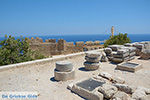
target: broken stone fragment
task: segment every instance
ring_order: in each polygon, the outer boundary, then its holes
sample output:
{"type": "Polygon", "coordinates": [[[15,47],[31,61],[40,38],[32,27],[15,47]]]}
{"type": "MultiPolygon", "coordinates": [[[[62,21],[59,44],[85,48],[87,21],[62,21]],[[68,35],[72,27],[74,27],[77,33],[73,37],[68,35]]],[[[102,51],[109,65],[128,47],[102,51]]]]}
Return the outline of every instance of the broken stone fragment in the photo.
{"type": "Polygon", "coordinates": [[[130,96],[126,93],[121,91],[119,91],[113,96],[113,100],[130,100],[130,96]]]}
{"type": "Polygon", "coordinates": [[[106,54],[111,54],[112,53],[112,49],[110,48],[105,48],[104,51],[106,54]]]}
{"type": "Polygon", "coordinates": [[[110,74],[106,72],[102,72],[98,75],[109,80],[112,80],[113,76],[110,74]]]}
{"type": "Polygon", "coordinates": [[[119,77],[113,77],[113,81],[112,79],[113,83],[118,83],[122,84],[126,82],[125,81],[123,78],[119,77]]]}
{"type": "Polygon", "coordinates": [[[70,90],[72,90],[72,88],[74,84],[72,83],[71,83],[66,87],[70,90]]]}
{"type": "Polygon", "coordinates": [[[106,72],[102,72],[98,75],[104,78],[113,82],[114,83],[118,83],[122,84],[126,82],[125,81],[123,78],[115,76],[113,76],[110,74],[106,72]]]}
{"type": "Polygon", "coordinates": [[[135,91],[135,87],[126,85],[127,84],[122,84],[116,83],[118,84],[113,84],[114,87],[115,85],[118,89],[119,90],[129,94],[131,94],[135,91]]]}
{"type": "Polygon", "coordinates": [[[147,50],[143,50],[140,54],[140,58],[143,59],[147,60],[150,59],[150,49],[145,49],[147,50]]]}
{"type": "Polygon", "coordinates": [[[107,62],[108,60],[108,59],[105,53],[103,51],[101,58],[101,62],[107,62]]]}
{"type": "Polygon", "coordinates": [[[113,95],[117,93],[118,89],[114,86],[107,84],[103,84],[102,87],[99,87],[98,91],[102,93],[106,99],[109,99],[113,97],[113,95]]]}
{"type": "Polygon", "coordinates": [[[93,78],[100,81],[107,83],[110,83],[110,81],[100,76],[94,76],[93,78]]]}

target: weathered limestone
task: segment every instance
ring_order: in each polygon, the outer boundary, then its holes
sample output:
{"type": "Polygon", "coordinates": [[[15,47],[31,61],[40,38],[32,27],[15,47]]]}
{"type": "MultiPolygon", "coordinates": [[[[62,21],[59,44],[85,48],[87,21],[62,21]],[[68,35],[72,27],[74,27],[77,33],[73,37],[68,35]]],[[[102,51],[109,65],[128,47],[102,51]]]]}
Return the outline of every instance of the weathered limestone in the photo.
{"type": "Polygon", "coordinates": [[[150,95],[146,95],[146,96],[140,98],[140,100],[150,100],[150,95]]]}
{"type": "Polygon", "coordinates": [[[129,49],[119,49],[116,54],[113,54],[113,58],[112,61],[116,63],[119,63],[124,61],[128,61],[129,59],[129,49]]]}
{"type": "Polygon", "coordinates": [[[103,51],[102,53],[101,60],[99,61],[103,62],[107,62],[108,60],[108,59],[105,53],[103,51]]]}
{"type": "Polygon", "coordinates": [[[146,96],[146,95],[145,91],[139,88],[138,89],[137,88],[133,94],[132,95],[133,100],[134,99],[139,100],[144,97],[146,96]]]}
{"type": "Polygon", "coordinates": [[[102,87],[99,87],[98,91],[102,93],[106,99],[109,99],[113,97],[113,95],[117,93],[118,89],[114,86],[107,84],[103,84],[102,87]]]}
{"type": "Polygon", "coordinates": [[[127,71],[134,72],[141,69],[142,68],[142,64],[140,64],[129,62],[124,62],[122,63],[117,65],[116,69],[123,70],[123,71],[127,71]]]}
{"type": "Polygon", "coordinates": [[[150,49],[145,49],[147,50],[143,50],[140,55],[140,58],[146,60],[150,59],[150,49]]]}
{"type": "Polygon", "coordinates": [[[112,49],[112,51],[118,51],[120,49],[122,49],[120,48],[125,46],[121,45],[109,45],[108,47],[112,49]]]}
{"type": "Polygon", "coordinates": [[[99,92],[98,91],[98,87],[101,86],[103,86],[101,85],[105,83],[98,80],[92,79],[94,78],[88,78],[90,79],[83,80],[73,84],[74,85],[69,85],[68,88],[69,88],[74,92],[83,97],[89,100],[103,100],[103,94],[99,92]]]}
{"type": "Polygon", "coordinates": [[[126,82],[125,81],[123,78],[119,77],[114,77],[113,75],[113,79],[112,82],[114,83],[118,83],[122,84],[126,82]]]}
{"type": "Polygon", "coordinates": [[[108,57],[109,56],[112,54],[112,49],[110,48],[105,48],[104,51],[108,57]]]}
{"type": "Polygon", "coordinates": [[[106,72],[102,72],[98,75],[114,83],[118,83],[122,84],[125,83],[125,80],[117,76],[116,78],[116,76],[112,76],[112,75],[106,72]]]}
{"type": "Polygon", "coordinates": [[[87,52],[85,58],[86,62],[85,60],[84,65],[86,70],[97,70],[99,68],[100,64],[99,65],[100,59],[100,57],[101,53],[99,52],[87,52]]]}
{"type": "Polygon", "coordinates": [[[127,93],[120,91],[119,91],[113,96],[113,100],[131,100],[129,95],[127,93]]]}
{"type": "Polygon", "coordinates": [[[95,58],[100,56],[102,54],[99,52],[90,51],[92,52],[87,52],[85,53],[87,57],[95,58]]]}
{"type": "Polygon", "coordinates": [[[100,76],[107,79],[111,81],[113,78],[114,77],[110,74],[106,72],[102,72],[98,75],[100,76]]]}
{"type": "Polygon", "coordinates": [[[124,84],[120,84],[116,83],[118,84],[112,84],[118,88],[118,90],[122,91],[126,93],[131,94],[135,91],[135,87],[124,84]]]}
{"type": "Polygon", "coordinates": [[[64,72],[71,71],[73,68],[73,66],[71,62],[65,61],[58,61],[60,62],[56,62],[56,70],[61,71],[59,72],[64,72]]]}
{"type": "Polygon", "coordinates": [[[88,62],[90,62],[95,63],[93,62],[98,63],[99,63],[100,59],[100,57],[94,58],[92,58],[85,56],[85,60],[88,62]]]}
{"type": "Polygon", "coordinates": [[[54,71],[54,76],[55,80],[60,81],[66,81],[72,79],[76,78],[75,77],[75,68],[73,68],[73,66],[71,62],[65,61],[59,61],[61,62],[56,62],[56,67],[54,71]]]}
{"type": "Polygon", "coordinates": [[[149,96],[150,92],[150,89],[142,87],[137,87],[133,94],[132,93],[132,98],[136,100],[149,100],[150,98],[150,94],[149,96]]]}
{"type": "Polygon", "coordinates": [[[85,69],[88,70],[97,70],[99,68],[100,64],[98,63],[91,62],[93,63],[89,62],[84,62],[85,69]]]}

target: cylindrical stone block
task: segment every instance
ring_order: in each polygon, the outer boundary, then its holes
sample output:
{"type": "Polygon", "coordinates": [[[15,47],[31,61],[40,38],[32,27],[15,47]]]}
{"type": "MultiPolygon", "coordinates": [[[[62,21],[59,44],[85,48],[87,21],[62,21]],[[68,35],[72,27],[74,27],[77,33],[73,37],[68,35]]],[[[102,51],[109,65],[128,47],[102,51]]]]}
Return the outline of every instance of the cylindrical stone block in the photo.
{"type": "Polygon", "coordinates": [[[60,62],[56,62],[56,70],[60,71],[61,72],[67,72],[72,70],[73,68],[73,66],[71,62],[67,61],[58,61],[60,62]]]}
{"type": "Polygon", "coordinates": [[[98,63],[100,61],[100,57],[93,58],[85,56],[85,60],[88,62],[93,62],[98,63]]]}
{"type": "Polygon", "coordinates": [[[76,78],[75,77],[75,68],[73,68],[72,71],[68,72],[62,72],[55,70],[54,71],[54,75],[55,77],[54,76],[55,80],[60,81],[64,81],[72,79],[76,78]]]}
{"type": "Polygon", "coordinates": [[[100,66],[99,63],[94,63],[88,62],[84,62],[85,69],[88,70],[97,70],[99,67],[100,66]]]}
{"type": "Polygon", "coordinates": [[[95,58],[100,56],[102,54],[99,52],[88,52],[86,53],[85,53],[87,57],[95,58]]]}

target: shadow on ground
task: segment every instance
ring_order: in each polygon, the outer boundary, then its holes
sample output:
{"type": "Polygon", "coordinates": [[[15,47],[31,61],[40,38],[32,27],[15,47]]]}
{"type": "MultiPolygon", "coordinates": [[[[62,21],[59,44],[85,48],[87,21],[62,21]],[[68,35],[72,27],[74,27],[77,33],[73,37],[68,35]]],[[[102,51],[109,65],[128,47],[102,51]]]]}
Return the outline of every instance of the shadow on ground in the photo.
{"type": "Polygon", "coordinates": [[[52,77],[51,76],[50,81],[55,82],[59,82],[56,80],[54,79],[56,78],[52,77]]]}

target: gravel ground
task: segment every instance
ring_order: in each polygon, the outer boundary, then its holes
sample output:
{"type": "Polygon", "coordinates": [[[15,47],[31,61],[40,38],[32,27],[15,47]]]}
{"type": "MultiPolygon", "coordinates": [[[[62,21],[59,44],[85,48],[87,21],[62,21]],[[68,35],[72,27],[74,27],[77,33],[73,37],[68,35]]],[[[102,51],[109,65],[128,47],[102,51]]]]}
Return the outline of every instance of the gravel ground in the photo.
{"type": "Polygon", "coordinates": [[[116,76],[119,76],[125,79],[126,83],[130,85],[138,86],[142,86],[148,88],[150,88],[150,60],[138,60],[137,58],[134,60],[131,61],[143,64],[143,69],[140,70],[134,73],[125,71],[115,70],[116,65],[109,62],[101,63],[101,66],[99,70],[93,71],[85,71],[83,68],[84,56],[75,56],[77,57],[73,57],[70,59],[66,59],[70,61],[71,61],[76,69],[76,77],[74,80],[70,80],[65,82],[56,82],[54,79],[54,74],[55,62],[51,62],[41,65],[35,65],[24,67],[19,68],[15,68],[3,71],[0,72],[0,91],[28,91],[33,92],[31,91],[36,91],[39,93],[38,100],[84,100],[81,97],[73,93],[69,90],[67,89],[67,85],[71,83],[82,79],[85,78],[91,77],[98,74],[100,71],[104,71],[116,76]]]}

